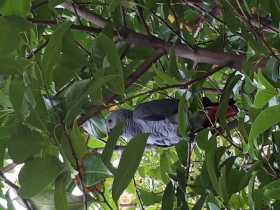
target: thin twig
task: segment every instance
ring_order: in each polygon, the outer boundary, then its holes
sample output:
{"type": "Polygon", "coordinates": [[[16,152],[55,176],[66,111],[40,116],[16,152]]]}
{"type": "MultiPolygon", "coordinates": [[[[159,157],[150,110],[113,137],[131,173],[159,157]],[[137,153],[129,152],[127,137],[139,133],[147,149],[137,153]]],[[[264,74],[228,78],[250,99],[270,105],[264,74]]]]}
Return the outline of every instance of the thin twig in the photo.
{"type": "MultiPolygon", "coordinates": [[[[138,67],[136,71],[129,76],[126,81],[125,87],[127,88],[133,84],[136,81],[149,69],[151,65],[159,59],[164,53],[164,51],[160,49],[157,51],[156,51],[154,55],[146,60],[138,67]]],[[[82,124],[93,116],[98,112],[107,108],[107,106],[105,105],[101,106],[94,106],[88,110],[86,114],[78,119],[78,124],[80,125],[82,124]]],[[[112,103],[116,96],[117,95],[111,95],[105,100],[105,104],[108,104],[112,103]]]]}
{"type": "Polygon", "coordinates": [[[135,189],[138,199],[140,203],[141,209],[144,210],[145,210],[144,204],[139,192],[137,188],[137,183],[136,185],[135,177],[133,177],[133,181],[134,183],[135,189]]]}
{"type": "Polygon", "coordinates": [[[145,29],[146,33],[146,34],[151,35],[151,33],[149,27],[146,22],[145,19],[143,11],[143,8],[140,6],[138,5],[136,6],[138,15],[137,16],[139,20],[139,22],[141,22],[145,29]]]}
{"type": "Polygon", "coordinates": [[[39,52],[45,47],[47,46],[48,42],[48,40],[47,40],[43,43],[37,48],[31,51],[26,57],[26,59],[30,59],[39,52]]]}
{"type": "MultiPolygon", "coordinates": [[[[12,188],[13,188],[17,193],[19,189],[20,188],[8,179],[6,177],[2,171],[0,171],[0,177],[6,184],[12,188]]],[[[26,199],[20,197],[20,198],[24,204],[27,209],[29,210],[33,210],[31,203],[26,199]]]]}
{"type": "Polygon", "coordinates": [[[100,194],[102,197],[104,202],[108,207],[110,210],[114,210],[112,206],[111,206],[103,192],[100,192],[100,194]]]}
{"type": "Polygon", "coordinates": [[[194,50],[195,48],[183,37],[175,30],[174,30],[172,26],[169,25],[167,21],[165,21],[162,17],[158,15],[153,11],[151,9],[151,14],[152,12],[153,16],[157,18],[167,26],[176,36],[186,44],[187,44],[187,46],[194,50]]]}

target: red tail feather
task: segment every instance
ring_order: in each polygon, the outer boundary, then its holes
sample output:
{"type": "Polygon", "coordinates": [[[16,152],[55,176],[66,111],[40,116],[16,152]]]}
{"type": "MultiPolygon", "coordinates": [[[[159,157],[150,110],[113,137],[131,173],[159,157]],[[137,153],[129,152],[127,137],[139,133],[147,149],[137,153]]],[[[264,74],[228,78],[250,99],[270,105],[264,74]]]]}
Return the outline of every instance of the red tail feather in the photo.
{"type": "MultiPolygon", "coordinates": [[[[208,117],[211,122],[215,122],[217,118],[216,119],[216,115],[218,110],[219,105],[212,105],[214,106],[210,106],[206,107],[208,117]]],[[[234,117],[238,112],[238,111],[235,105],[229,105],[227,111],[225,115],[226,118],[234,117]]]]}

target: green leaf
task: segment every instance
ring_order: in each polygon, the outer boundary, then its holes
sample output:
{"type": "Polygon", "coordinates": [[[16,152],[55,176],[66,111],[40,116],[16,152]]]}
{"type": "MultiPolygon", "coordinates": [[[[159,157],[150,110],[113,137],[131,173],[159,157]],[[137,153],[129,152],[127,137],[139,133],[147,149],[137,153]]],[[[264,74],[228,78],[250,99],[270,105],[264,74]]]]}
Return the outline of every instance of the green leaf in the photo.
{"type": "Polygon", "coordinates": [[[187,133],[187,104],[184,96],[182,96],[179,101],[178,108],[178,120],[179,124],[178,128],[178,132],[181,137],[185,137],[187,133]]]}
{"type": "Polygon", "coordinates": [[[11,158],[17,163],[21,163],[32,157],[36,154],[40,152],[43,147],[43,142],[44,142],[43,138],[39,133],[35,131],[31,131],[31,130],[24,126],[20,125],[21,126],[16,126],[14,130],[12,130],[12,134],[11,137],[8,142],[8,151],[11,158]]]}
{"type": "Polygon", "coordinates": [[[83,134],[77,124],[77,121],[75,121],[75,122],[72,129],[70,134],[70,138],[72,143],[73,149],[75,154],[78,159],[82,158],[87,152],[87,143],[85,135],[83,134]]]}
{"type": "Polygon", "coordinates": [[[31,0],[19,0],[21,1],[15,0],[1,0],[5,2],[1,2],[0,7],[0,13],[4,16],[19,16],[24,17],[28,15],[30,11],[31,4],[31,0]]]}
{"type": "Polygon", "coordinates": [[[236,83],[240,81],[242,77],[241,75],[234,75],[232,74],[227,81],[227,82],[223,91],[223,95],[222,93],[220,104],[217,113],[217,118],[218,118],[220,123],[224,126],[226,125],[225,118],[226,120],[226,114],[228,107],[229,100],[233,89],[236,84],[236,83]]]}
{"type": "Polygon", "coordinates": [[[250,130],[249,137],[248,141],[251,149],[254,149],[254,147],[257,147],[257,143],[256,138],[265,131],[270,128],[276,124],[280,122],[280,105],[275,106],[271,107],[270,107],[264,110],[258,115],[256,119],[253,123],[250,130]]]}
{"type": "Polygon", "coordinates": [[[149,192],[142,189],[139,189],[140,196],[143,201],[144,205],[147,206],[152,205],[156,203],[159,203],[161,201],[162,197],[162,193],[159,193],[149,192]]]}
{"type": "Polygon", "coordinates": [[[59,89],[71,80],[75,75],[78,72],[86,65],[87,61],[87,56],[82,49],[79,48],[76,43],[73,37],[73,35],[71,31],[67,31],[67,36],[63,36],[62,44],[61,49],[61,55],[56,65],[55,64],[53,75],[57,90],[58,89],[59,89]],[[72,58],[74,57],[75,59],[72,58]]]}
{"type": "Polygon", "coordinates": [[[206,163],[207,171],[209,175],[210,180],[213,187],[217,193],[219,192],[218,185],[218,177],[216,171],[216,153],[217,151],[215,139],[211,138],[209,141],[211,142],[211,146],[210,144],[206,153],[206,163]]]}
{"type": "Polygon", "coordinates": [[[0,47],[1,45],[0,52],[0,57],[7,57],[7,55],[15,50],[19,46],[21,39],[21,33],[28,30],[29,29],[31,25],[25,20],[21,18],[12,16],[14,17],[0,17],[0,47]]]}
{"type": "Polygon", "coordinates": [[[52,81],[53,79],[53,71],[55,66],[58,62],[61,55],[61,52],[63,44],[63,39],[65,35],[69,31],[71,24],[72,23],[66,22],[63,23],[57,26],[49,41],[45,50],[45,53],[42,60],[44,75],[45,78],[48,83],[52,81]]]}
{"type": "Polygon", "coordinates": [[[68,206],[66,190],[67,180],[69,178],[69,174],[68,173],[64,173],[57,177],[57,178],[55,182],[55,189],[54,194],[55,208],[61,210],[67,210],[69,209],[68,206]]]}
{"type": "Polygon", "coordinates": [[[111,173],[103,162],[100,155],[87,155],[83,160],[82,165],[83,163],[83,169],[85,174],[84,179],[84,183],[86,187],[92,186],[105,179],[105,178],[112,177],[112,173],[111,173]]]}
{"type": "Polygon", "coordinates": [[[207,129],[203,129],[202,131],[198,132],[196,139],[198,145],[200,149],[207,151],[209,142],[208,140],[209,130],[207,129]]]}
{"type": "Polygon", "coordinates": [[[71,127],[72,124],[74,119],[81,113],[82,107],[88,100],[90,93],[95,90],[101,88],[107,83],[112,80],[116,78],[116,75],[108,75],[110,76],[105,76],[96,80],[82,80],[74,83],[73,85],[74,89],[70,88],[71,90],[65,94],[66,100],[67,100],[67,104],[69,107],[65,118],[66,124],[67,127],[71,127]]]}
{"type": "Polygon", "coordinates": [[[255,203],[253,197],[254,188],[254,184],[256,176],[254,175],[253,175],[250,180],[249,182],[248,189],[248,203],[251,210],[255,210],[255,203]]]}
{"type": "Polygon", "coordinates": [[[237,32],[240,26],[240,22],[235,13],[232,7],[236,7],[232,4],[231,5],[231,1],[224,0],[220,0],[220,1],[222,5],[223,18],[226,24],[232,32],[237,32]]]}
{"type": "Polygon", "coordinates": [[[102,159],[106,166],[110,168],[111,170],[112,166],[110,161],[112,156],[113,155],[114,149],[118,139],[122,133],[123,131],[123,123],[119,122],[109,133],[109,136],[105,147],[102,153],[102,159]]]}
{"type": "Polygon", "coordinates": [[[48,3],[48,7],[51,9],[60,4],[64,2],[64,0],[49,0],[48,3]]]}
{"type": "Polygon", "coordinates": [[[121,157],[119,165],[117,170],[115,174],[115,176],[112,187],[112,195],[115,202],[117,202],[120,196],[132,179],[140,163],[146,144],[148,138],[148,134],[140,134],[135,137],[131,139],[121,157]]]}
{"type": "Polygon", "coordinates": [[[280,180],[276,180],[268,184],[264,187],[264,195],[270,199],[275,199],[279,200],[280,198],[279,199],[280,187],[280,180]]]}
{"type": "Polygon", "coordinates": [[[188,155],[188,141],[184,140],[181,140],[180,142],[175,145],[177,146],[175,146],[178,157],[181,163],[181,164],[185,165],[187,161],[188,155]]]}
{"type": "Polygon", "coordinates": [[[105,73],[108,75],[115,75],[119,78],[109,83],[112,91],[117,94],[122,95],[124,94],[124,82],[122,66],[118,52],[114,43],[109,37],[104,34],[102,34],[98,36],[97,41],[97,47],[101,49],[105,56],[105,58],[103,64],[103,68],[105,69],[105,73]]]}
{"type": "Polygon", "coordinates": [[[165,210],[169,210],[173,209],[175,194],[175,188],[171,180],[167,185],[164,192],[162,199],[162,208],[160,209],[165,210]]]}
{"type": "Polygon", "coordinates": [[[48,185],[54,182],[58,175],[62,173],[64,169],[62,163],[58,161],[55,157],[47,156],[46,157],[40,158],[36,158],[27,162],[26,163],[21,170],[18,177],[19,178],[19,182],[21,187],[19,192],[21,196],[25,198],[29,198],[39,193],[45,189],[48,185]]]}
{"type": "Polygon", "coordinates": [[[160,156],[160,166],[161,176],[164,183],[167,183],[169,180],[168,173],[172,172],[171,171],[171,163],[170,158],[169,154],[170,155],[168,151],[163,151],[160,156]]]}
{"type": "Polygon", "coordinates": [[[258,108],[262,108],[270,99],[276,95],[277,95],[277,91],[276,90],[266,79],[262,74],[261,72],[258,72],[257,79],[258,83],[262,86],[260,87],[259,87],[255,97],[255,100],[254,105],[258,108]]]}
{"type": "Polygon", "coordinates": [[[15,111],[19,117],[23,119],[27,117],[30,114],[30,110],[29,110],[25,100],[24,101],[24,97],[25,87],[23,81],[19,79],[15,78],[11,81],[9,92],[11,102],[15,111]]]}
{"type": "MultiPolygon", "coordinates": [[[[0,74],[4,74],[9,75],[19,73],[21,73],[28,67],[30,63],[26,59],[18,57],[12,56],[5,56],[1,57],[0,55],[0,74]]],[[[1,27],[0,29],[1,31],[1,27]]],[[[3,46],[2,44],[1,46],[3,46]]]]}
{"type": "MultiPolygon", "coordinates": [[[[169,75],[173,76],[174,78],[178,78],[179,80],[180,76],[178,70],[177,62],[176,58],[175,49],[173,48],[171,48],[170,53],[168,65],[167,71],[169,75]]],[[[177,83],[179,82],[175,80],[177,83]]]]}
{"type": "Polygon", "coordinates": [[[180,82],[177,79],[164,72],[161,70],[155,69],[154,71],[156,74],[157,79],[159,79],[163,84],[167,84],[171,85],[173,84],[177,84],[180,82]]]}
{"type": "MultiPolygon", "coordinates": [[[[30,199],[32,203],[32,206],[34,206],[34,209],[39,210],[60,210],[60,208],[56,208],[56,205],[54,195],[55,191],[51,190],[48,189],[39,194],[34,196],[31,198],[30,199]]],[[[67,210],[84,210],[84,206],[83,197],[81,196],[76,196],[72,195],[69,193],[67,193],[67,202],[68,206],[67,210]]]]}
{"type": "Polygon", "coordinates": [[[280,18],[280,13],[279,15],[280,9],[280,3],[279,1],[275,1],[271,0],[269,1],[270,5],[270,10],[273,22],[275,25],[279,24],[280,18]]]}

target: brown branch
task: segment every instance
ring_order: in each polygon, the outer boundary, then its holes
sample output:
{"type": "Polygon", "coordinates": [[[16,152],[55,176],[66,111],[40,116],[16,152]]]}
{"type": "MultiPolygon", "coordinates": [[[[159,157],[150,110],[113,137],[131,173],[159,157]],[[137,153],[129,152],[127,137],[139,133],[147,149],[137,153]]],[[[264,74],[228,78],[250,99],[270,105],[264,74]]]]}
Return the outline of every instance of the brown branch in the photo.
{"type": "Polygon", "coordinates": [[[155,55],[151,57],[146,60],[140,65],[136,71],[127,78],[125,86],[128,87],[138,80],[151,66],[154,62],[158,60],[161,56],[165,54],[165,51],[161,50],[163,49],[159,49],[153,54],[155,55]]]}
{"type": "MultiPolygon", "coordinates": [[[[174,47],[175,53],[178,57],[186,58],[191,60],[195,63],[206,63],[210,64],[223,65],[226,63],[232,63],[232,67],[240,69],[242,64],[245,59],[245,55],[240,55],[228,53],[222,53],[224,52],[219,53],[204,49],[192,49],[186,45],[180,43],[175,45],[171,42],[167,42],[161,39],[151,35],[149,36],[135,32],[127,28],[123,28],[118,32],[116,32],[123,40],[135,46],[152,48],[157,49],[162,49],[167,52],[174,47]]],[[[77,30],[88,32],[100,33],[102,29],[92,27],[76,25],[72,25],[71,28],[77,30]]],[[[34,24],[54,26],[57,25],[57,21],[51,20],[41,20],[29,18],[28,20],[34,24]]],[[[77,10],[78,13],[78,7],[77,10]]]]}
{"type": "MultiPolygon", "coordinates": [[[[245,55],[239,55],[228,53],[223,53],[225,52],[218,53],[203,49],[196,49],[194,50],[187,46],[182,44],[175,45],[175,54],[180,57],[189,59],[197,63],[206,63],[210,64],[223,65],[226,63],[232,63],[232,67],[239,69],[241,68],[241,65],[245,59],[245,55]]],[[[151,35],[146,35],[138,33],[125,27],[121,27],[116,32],[119,37],[123,39],[129,43],[137,46],[153,48],[158,49],[156,48],[161,48],[166,51],[170,51],[170,48],[174,47],[174,43],[169,42],[165,42],[165,41],[161,39],[151,35]]],[[[84,7],[80,6],[76,6],[76,11],[79,16],[90,22],[94,24],[99,28],[104,28],[107,24],[111,24],[110,22],[99,16],[93,13],[84,7]]],[[[71,3],[68,1],[62,4],[64,8],[74,13],[74,9],[71,3]]]]}
{"type": "Polygon", "coordinates": [[[38,47],[38,48],[32,50],[26,57],[28,59],[30,59],[39,52],[45,47],[47,46],[48,42],[48,40],[47,40],[39,46],[38,47]]]}
{"type": "Polygon", "coordinates": [[[77,14],[78,15],[88,21],[94,24],[99,28],[103,28],[107,25],[111,23],[102,17],[98,15],[91,13],[91,11],[86,8],[79,5],[75,4],[75,7],[73,7],[73,4],[71,0],[65,0],[65,2],[61,4],[64,8],[74,13],[75,13],[75,9],[77,14]]]}

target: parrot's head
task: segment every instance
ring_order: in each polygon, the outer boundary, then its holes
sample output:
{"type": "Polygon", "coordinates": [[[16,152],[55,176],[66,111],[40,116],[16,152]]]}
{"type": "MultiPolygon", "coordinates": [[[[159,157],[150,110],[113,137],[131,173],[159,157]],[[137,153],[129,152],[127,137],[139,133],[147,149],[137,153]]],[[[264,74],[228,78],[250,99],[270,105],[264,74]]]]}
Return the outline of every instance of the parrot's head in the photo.
{"type": "Polygon", "coordinates": [[[106,125],[108,130],[110,130],[116,126],[118,122],[119,121],[123,123],[126,123],[126,120],[132,116],[132,112],[128,110],[124,109],[119,109],[121,110],[114,111],[107,116],[106,121],[106,125]]]}

